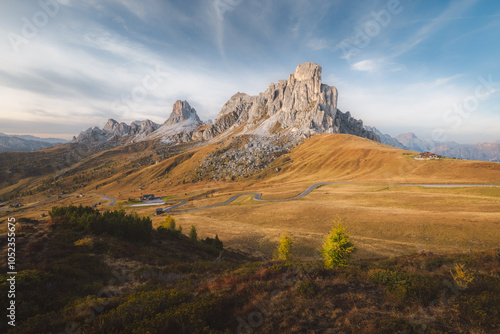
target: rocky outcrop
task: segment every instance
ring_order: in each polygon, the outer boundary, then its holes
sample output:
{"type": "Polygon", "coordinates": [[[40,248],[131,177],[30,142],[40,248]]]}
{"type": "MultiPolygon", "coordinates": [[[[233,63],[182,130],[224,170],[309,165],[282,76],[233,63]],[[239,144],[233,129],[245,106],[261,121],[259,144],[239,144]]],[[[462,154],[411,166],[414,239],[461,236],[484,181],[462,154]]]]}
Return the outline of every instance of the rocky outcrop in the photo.
{"type": "Polygon", "coordinates": [[[97,147],[102,146],[107,148],[117,146],[123,144],[137,142],[142,140],[159,128],[159,125],[149,120],[141,121],[136,121],[129,125],[123,122],[120,123],[110,118],[102,130],[97,127],[87,129],[79,134],[78,137],[74,137],[72,142],[97,147]],[[102,144],[108,142],[105,146],[102,144]]]}
{"type": "Polygon", "coordinates": [[[141,121],[135,121],[129,125],[123,122],[120,123],[110,118],[102,130],[112,135],[121,137],[126,136],[135,136],[134,140],[140,140],[144,138],[155,131],[161,126],[149,120],[141,121]]]}
{"type": "Polygon", "coordinates": [[[106,141],[112,136],[112,134],[97,127],[93,127],[81,132],[77,137],[73,139],[73,142],[82,143],[96,143],[106,141]]]}
{"type": "Polygon", "coordinates": [[[179,100],[174,103],[172,112],[169,118],[165,123],[165,125],[175,125],[190,119],[193,119],[195,122],[202,123],[197,114],[196,110],[190,106],[187,101],[181,101],[179,100]]]}
{"type": "Polygon", "coordinates": [[[364,129],[362,121],[352,118],[350,113],[343,113],[337,109],[337,89],[322,83],[321,78],[322,67],[314,63],[305,63],[298,66],[295,72],[289,76],[289,80],[281,80],[270,85],[266,91],[256,96],[252,96],[242,93],[235,94],[223,107],[213,124],[194,133],[194,138],[199,139],[209,140],[219,136],[223,138],[235,134],[243,134],[267,136],[278,134],[288,134],[296,138],[306,138],[318,133],[347,133],[379,141],[379,137],[374,133],[364,129]]]}

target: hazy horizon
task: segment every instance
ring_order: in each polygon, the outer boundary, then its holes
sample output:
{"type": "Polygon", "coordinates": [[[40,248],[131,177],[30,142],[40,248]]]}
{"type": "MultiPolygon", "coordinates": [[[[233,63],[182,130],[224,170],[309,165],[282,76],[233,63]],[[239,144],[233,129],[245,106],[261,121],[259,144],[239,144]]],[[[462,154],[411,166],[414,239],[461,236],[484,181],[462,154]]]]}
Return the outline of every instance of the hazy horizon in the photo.
{"type": "Polygon", "coordinates": [[[3,3],[4,10],[0,13],[0,60],[0,132],[69,139],[90,127],[103,126],[109,118],[128,123],[146,118],[161,124],[167,119],[176,100],[187,100],[197,111],[202,120],[214,119],[226,101],[237,92],[255,95],[266,90],[270,83],[286,78],[302,62],[316,62],[323,67],[323,83],[337,87],[339,94],[339,109],[393,137],[411,131],[420,138],[471,144],[482,142],[497,142],[500,138],[500,66],[498,62],[500,2],[469,0],[434,2],[401,0],[367,1],[362,4],[345,1],[255,1],[250,3],[239,0],[186,1],[182,2],[156,0],[140,3],[127,0],[85,1],[66,0],[18,1],[8,0],[3,3]]]}

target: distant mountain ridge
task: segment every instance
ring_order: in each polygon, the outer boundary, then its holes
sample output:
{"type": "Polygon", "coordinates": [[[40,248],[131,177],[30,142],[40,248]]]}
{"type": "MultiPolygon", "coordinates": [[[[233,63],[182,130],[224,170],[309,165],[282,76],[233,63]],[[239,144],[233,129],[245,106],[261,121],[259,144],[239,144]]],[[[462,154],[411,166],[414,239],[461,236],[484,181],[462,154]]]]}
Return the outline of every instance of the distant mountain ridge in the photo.
{"type": "Polygon", "coordinates": [[[21,151],[26,152],[38,150],[52,147],[56,145],[67,143],[68,141],[64,139],[52,138],[41,138],[29,135],[7,135],[0,132],[0,152],[8,152],[21,151]]]}
{"type": "Polygon", "coordinates": [[[377,128],[371,127],[365,127],[368,129],[376,133],[380,136],[382,143],[388,145],[404,149],[420,152],[431,152],[443,156],[460,159],[486,161],[500,162],[500,140],[494,143],[460,144],[452,141],[446,142],[441,142],[428,139],[423,140],[417,137],[414,133],[410,132],[398,135],[394,138],[387,134],[382,134],[377,128]]]}
{"type": "Polygon", "coordinates": [[[394,138],[387,134],[384,134],[377,129],[377,128],[369,126],[365,126],[365,130],[366,129],[375,133],[380,137],[381,141],[383,144],[403,149],[408,150],[408,148],[395,138],[394,138]]]}

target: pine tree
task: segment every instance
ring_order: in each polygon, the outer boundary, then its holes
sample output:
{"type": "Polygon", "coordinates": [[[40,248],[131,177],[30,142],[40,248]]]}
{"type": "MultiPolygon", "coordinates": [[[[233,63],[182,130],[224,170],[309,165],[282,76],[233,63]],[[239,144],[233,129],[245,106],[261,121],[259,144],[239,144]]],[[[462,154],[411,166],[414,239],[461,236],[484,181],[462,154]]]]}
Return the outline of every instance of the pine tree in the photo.
{"type": "Polygon", "coordinates": [[[197,233],[196,229],[194,225],[193,226],[192,224],[191,229],[189,233],[189,238],[194,241],[198,240],[197,239],[197,233]]]}

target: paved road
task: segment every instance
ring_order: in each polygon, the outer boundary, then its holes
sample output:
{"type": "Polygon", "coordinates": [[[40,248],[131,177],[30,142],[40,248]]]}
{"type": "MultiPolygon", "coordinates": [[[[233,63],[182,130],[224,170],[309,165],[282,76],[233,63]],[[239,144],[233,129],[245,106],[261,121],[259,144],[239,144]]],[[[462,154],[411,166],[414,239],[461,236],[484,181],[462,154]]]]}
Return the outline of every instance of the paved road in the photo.
{"type": "Polygon", "coordinates": [[[104,195],[97,194],[93,194],[93,195],[100,196],[100,197],[105,199],[107,200],[111,200],[110,204],[109,202],[108,205],[110,206],[114,206],[114,204],[115,204],[117,200],[114,198],[109,197],[104,195]]]}
{"type": "Polygon", "coordinates": [[[243,196],[254,196],[252,200],[264,202],[276,202],[293,200],[305,197],[315,189],[324,185],[331,184],[341,184],[364,185],[387,186],[416,186],[434,188],[461,187],[500,187],[500,185],[484,185],[462,184],[378,184],[360,183],[350,182],[333,181],[329,182],[322,182],[314,184],[309,187],[303,192],[296,196],[282,199],[262,199],[262,193],[245,193],[232,196],[227,200],[221,203],[211,205],[203,207],[172,211],[173,210],[182,206],[188,203],[187,201],[183,201],[173,206],[168,207],[163,210],[166,213],[178,213],[201,210],[226,205],[243,196]]]}

